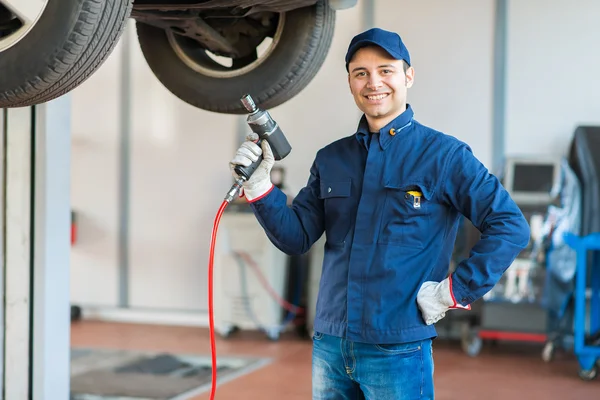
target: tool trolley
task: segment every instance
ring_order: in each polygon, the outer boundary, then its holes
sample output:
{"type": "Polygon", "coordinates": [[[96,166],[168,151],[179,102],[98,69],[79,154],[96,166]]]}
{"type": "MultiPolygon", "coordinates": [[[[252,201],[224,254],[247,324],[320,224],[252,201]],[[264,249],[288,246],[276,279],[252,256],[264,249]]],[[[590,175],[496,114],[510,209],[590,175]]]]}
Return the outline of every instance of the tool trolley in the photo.
{"type": "Polygon", "coordinates": [[[584,380],[591,380],[597,377],[598,373],[600,356],[600,233],[594,233],[584,236],[579,236],[569,233],[564,236],[566,243],[576,251],[577,255],[576,277],[574,297],[575,303],[574,334],[574,352],[579,362],[579,376],[584,380]]]}

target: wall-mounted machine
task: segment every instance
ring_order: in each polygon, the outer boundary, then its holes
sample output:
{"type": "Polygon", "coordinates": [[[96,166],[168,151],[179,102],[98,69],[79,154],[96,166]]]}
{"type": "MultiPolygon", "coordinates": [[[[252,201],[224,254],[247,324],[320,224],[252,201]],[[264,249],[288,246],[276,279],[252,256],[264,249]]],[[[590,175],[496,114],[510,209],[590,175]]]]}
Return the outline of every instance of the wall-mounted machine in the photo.
{"type": "Polygon", "coordinates": [[[552,199],[552,191],[558,184],[560,177],[560,158],[554,157],[550,158],[538,157],[511,157],[506,159],[504,170],[504,176],[503,183],[513,199],[520,206],[542,206],[545,212],[545,207],[551,203],[552,199]]]}

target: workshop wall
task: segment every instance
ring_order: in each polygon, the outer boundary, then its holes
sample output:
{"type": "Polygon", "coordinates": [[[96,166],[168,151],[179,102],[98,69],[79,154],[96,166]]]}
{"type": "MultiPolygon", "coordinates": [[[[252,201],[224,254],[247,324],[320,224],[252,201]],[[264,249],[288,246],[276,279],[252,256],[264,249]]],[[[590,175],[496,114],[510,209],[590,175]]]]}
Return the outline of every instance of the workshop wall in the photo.
{"type": "MultiPolygon", "coordinates": [[[[473,1],[469,0],[459,0],[451,2],[436,0],[425,2],[417,0],[397,1],[376,0],[374,8],[374,24],[379,27],[399,32],[408,48],[415,71],[415,83],[408,93],[408,100],[414,108],[416,119],[425,124],[454,136],[469,143],[477,157],[486,165],[491,161],[492,97],[494,0],[473,1]]],[[[363,29],[360,15],[354,16],[355,22],[343,25],[344,18],[353,10],[346,10],[337,14],[341,19],[336,30],[336,42],[329,55],[326,65],[307,89],[292,101],[274,109],[272,113],[293,139],[293,153],[281,163],[288,169],[290,181],[294,189],[299,189],[305,184],[314,155],[319,148],[338,138],[352,134],[355,130],[360,116],[349,90],[345,68],[344,59],[348,44],[354,35],[363,29]],[[314,99],[326,99],[317,106],[314,99]]]]}
{"type": "Polygon", "coordinates": [[[77,241],[71,253],[71,296],[74,303],[117,305],[118,280],[119,180],[119,147],[120,143],[119,128],[120,88],[121,81],[120,68],[122,43],[119,43],[113,53],[103,66],[79,88],[72,92],[72,115],[71,196],[72,208],[76,214],[76,222],[78,230],[77,241]]]}
{"type": "Polygon", "coordinates": [[[411,54],[411,61],[415,70],[415,83],[409,91],[409,101],[414,107],[416,119],[427,125],[463,140],[471,146],[475,155],[487,166],[491,161],[493,62],[493,40],[495,9],[495,0],[456,0],[452,1],[436,0],[423,1],[409,0],[400,2],[376,1],[375,24],[380,27],[399,32],[411,54]]]}
{"type": "Polygon", "coordinates": [[[583,124],[600,124],[600,81],[597,76],[600,69],[600,53],[596,51],[600,38],[600,26],[597,19],[600,14],[600,2],[593,0],[558,0],[550,2],[542,0],[510,1],[508,9],[506,140],[506,154],[562,155],[566,152],[576,126],[583,124]]]}
{"type": "Polygon", "coordinates": [[[236,123],[234,118],[199,110],[177,99],[153,76],[138,47],[136,43],[132,47],[132,73],[133,81],[130,207],[129,269],[130,273],[129,302],[131,307],[178,309],[206,309],[207,263],[212,221],[224,196],[231,183],[226,156],[234,146],[236,123]]]}

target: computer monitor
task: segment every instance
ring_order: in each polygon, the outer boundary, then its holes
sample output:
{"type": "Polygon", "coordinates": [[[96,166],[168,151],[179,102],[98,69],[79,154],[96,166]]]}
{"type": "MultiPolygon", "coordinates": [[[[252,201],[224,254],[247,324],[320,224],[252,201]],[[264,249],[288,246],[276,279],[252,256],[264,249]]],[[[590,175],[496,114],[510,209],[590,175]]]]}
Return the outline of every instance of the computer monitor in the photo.
{"type": "Polygon", "coordinates": [[[560,158],[551,158],[537,157],[533,158],[519,157],[506,158],[504,176],[504,185],[507,190],[515,202],[522,205],[542,205],[551,203],[551,192],[555,185],[558,184],[560,177],[560,166],[561,162],[560,158]]]}

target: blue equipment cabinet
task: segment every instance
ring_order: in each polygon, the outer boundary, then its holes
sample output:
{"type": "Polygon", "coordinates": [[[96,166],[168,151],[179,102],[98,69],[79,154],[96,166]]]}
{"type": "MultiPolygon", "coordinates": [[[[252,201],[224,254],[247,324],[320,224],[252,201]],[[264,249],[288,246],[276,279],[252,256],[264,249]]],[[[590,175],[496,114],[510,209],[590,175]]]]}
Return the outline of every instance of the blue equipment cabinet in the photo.
{"type": "Polygon", "coordinates": [[[574,351],[580,365],[579,376],[585,380],[591,380],[597,377],[600,357],[600,233],[594,233],[584,236],[579,236],[569,233],[564,236],[566,243],[577,252],[577,264],[575,290],[574,351]],[[591,292],[589,299],[589,311],[587,305],[588,279],[591,292]],[[588,264],[588,258],[592,254],[592,262],[588,264]],[[590,264],[591,271],[587,271],[590,264]]]}

